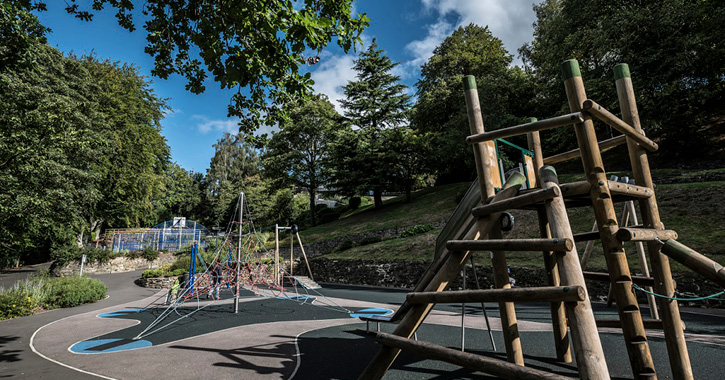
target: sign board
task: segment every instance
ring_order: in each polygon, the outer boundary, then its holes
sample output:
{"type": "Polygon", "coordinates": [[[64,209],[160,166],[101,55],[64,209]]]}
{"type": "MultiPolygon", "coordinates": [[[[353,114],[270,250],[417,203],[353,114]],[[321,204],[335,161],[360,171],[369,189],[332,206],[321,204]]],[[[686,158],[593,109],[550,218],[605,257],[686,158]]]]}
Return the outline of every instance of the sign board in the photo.
{"type": "Polygon", "coordinates": [[[174,217],[173,222],[173,228],[185,228],[186,226],[186,218],[184,217],[174,217]]]}
{"type": "Polygon", "coordinates": [[[494,141],[487,141],[488,149],[489,161],[491,164],[491,173],[493,177],[493,184],[495,188],[502,188],[503,182],[500,174],[499,161],[498,161],[496,145],[494,141]]]}
{"type": "Polygon", "coordinates": [[[537,186],[536,179],[536,170],[534,166],[533,157],[523,154],[524,162],[524,166],[526,173],[528,184],[529,189],[535,188],[537,186]]]}
{"type": "Polygon", "coordinates": [[[82,256],[81,263],[84,264],[87,262],[87,257],[84,253],[82,256]]]}

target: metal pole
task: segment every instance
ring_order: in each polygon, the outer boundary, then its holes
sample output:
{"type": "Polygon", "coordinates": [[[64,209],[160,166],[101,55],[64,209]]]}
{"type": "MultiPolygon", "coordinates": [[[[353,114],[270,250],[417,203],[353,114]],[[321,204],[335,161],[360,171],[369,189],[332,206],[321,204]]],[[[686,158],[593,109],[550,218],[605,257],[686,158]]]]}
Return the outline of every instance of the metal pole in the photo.
{"type": "Polygon", "coordinates": [[[244,197],[244,193],[242,192],[240,193],[239,220],[239,225],[238,250],[236,268],[236,292],[234,304],[234,310],[235,314],[238,313],[239,305],[239,298],[240,288],[239,284],[240,280],[240,272],[241,268],[240,264],[241,260],[242,234],[243,217],[244,197]]]}
{"type": "Polygon", "coordinates": [[[294,237],[291,230],[290,231],[290,244],[291,242],[290,251],[290,270],[289,274],[291,278],[293,275],[293,253],[294,241],[294,237]]]}
{"type": "Polygon", "coordinates": [[[279,228],[278,224],[275,224],[275,244],[274,265],[274,276],[275,282],[279,282],[279,228]]]}
{"type": "MultiPolygon", "coordinates": [[[[461,351],[464,352],[465,350],[465,303],[461,303],[461,351]]],[[[464,290],[466,290],[466,268],[464,264],[462,271],[463,289],[464,290]]]]}

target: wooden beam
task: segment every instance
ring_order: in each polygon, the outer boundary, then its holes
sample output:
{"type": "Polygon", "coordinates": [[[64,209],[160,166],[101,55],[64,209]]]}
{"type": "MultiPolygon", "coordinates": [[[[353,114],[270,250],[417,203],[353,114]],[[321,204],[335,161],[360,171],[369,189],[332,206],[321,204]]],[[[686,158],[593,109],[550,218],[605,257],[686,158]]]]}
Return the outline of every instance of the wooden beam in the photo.
{"type": "Polygon", "coordinates": [[[677,239],[678,235],[674,230],[670,230],[647,229],[643,228],[621,227],[616,234],[617,239],[624,242],[635,241],[652,241],[657,239],[664,240],[677,239]]]}
{"type": "Polygon", "coordinates": [[[548,286],[544,287],[514,288],[504,289],[466,290],[457,291],[409,293],[406,298],[409,303],[456,303],[501,302],[577,302],[584,301],[586,296],[586,292],[584,288],[580,286],[548,286]]]}
{"type": "Polygon", "coordinates": [[[563,196],[565,197],[579,195],[588,194],[591,188],[591,184],[587,181],[576,181],[578,182],[564,183],[559,186],[563,196]]]}
{"type": "MultiPolygon", "coordinates": [[[[677,301],[658,297],[660,316],[663,321],[665,337],[671,369],[675,380],[690,380],[694,378],[691,366],[677,301]]],[[[633,173],[636,183],[649,188],[653,190],[653,196],[648,198],[639,200],[641,213],[643,218],[642,223],[651,228],[665,229],[661,222],[652,179],[647,153],[634,139],[628,138],[627,145],[633,173]]],[[[616,89],[623,120],[634,128],[638,134],[643,135],[639,117],[630,73],[627,64],[620,64],[614,67],[616,89]]],[[[653,242],[647,242],[647,248],[650,258],[653,276],[656,280],[654,286],[656,292],[670,297],[674,296],[674,282],[672,277],[668,258],[660,252],[660,244],[653,242]]]]}
{"type": "Polygon", "coordinates": [[[443,361],[466,368],[490,374],[501,378],[515,380],[572,380],[571,378],[562,376],[547,372],[506,362],[502,360],[489,358],[484,356],[468,353],[422,341],[408,339],[391,334],[378,333],[376,341],[386,346],[404,350],[426,358],[443,361]]]}
{"type": "Polygon", "coordinates": [[[582,109],[591,114],[638,143],[638,144],[651,152],[655,152],[658,148],[658,145],[628,124],[592,100],[588,99],[583,102],[582,109]]]}
{"type": "MultiPolygon", "coordinates": [[[[583,301],[574,303],[565,303],[571,331],[572,345],[580,377],[584,379],[609,379],[609,374],[600,339],[596,327],[593,311],[587,293],[583,301]]],[[[546,201],[545,209],[553,238],[564,238],[574,240],[563,197],[559,196],[546,201]]],[[[579,286],[586,291],[586,286],[576,248],[564,255],[560,254],[555,255],[558,265],[561,282],[561,286],[579,286]]],[[[542,188],[558,187],[558,180],[554,167],[546,166],[540,170],[540,177],[542,181],[542,188]]]]}
{"type": "Polygon", "coordinates": [[[609,180],[608,182],[610,193],[617,195],[623,195],[630,196],[638,198],[647,198],[653,196],[653,191],[649,188],[640,186],[613,181],[609,180]]]}
{"type": "MultiPolygon", "coordinates": [[[[621,328],[621,322],[617,319],[596,319],[597,327],[604,328],[621,328]]],[[[646,329],[650,329],[663,330],[663,324],[662,320],[656,319],[644,319],[643,324],[646,329]]],[[[682,325],[684,331],[686,327],[684,323],[682,325]]]]}
{"type": "Polygon", "coordinates": [[[555,189],[539,189],[502,201],[489,203],[485,205],[475,207],[471,210],[471,214],[476,217],[479,217],[495,213],[517,208],[541,202],[561,194],[560,190],[557,188],[555,189]]]}
{"type": "Polygon", "coordinates": [[[674,240],[667,240],[661,250],[661,252],[678,262],[707,278],[720,286],[725,287],[725,268],[720,264],[682,244],[674,240]]]}
{"type": "MultiPolygon", "coordinates": [[[[606,170],[603,164],[592,119],[587,118],[584,122],[574,126],[578,144],[582,154],[581,158],[587,180],[590,184],[589,196],[601,236],[604,255],[612,282],[613,293],[616,298],[619,316],[624,326],[623,334],[634,378],[655,376],[655,369],[636,298],[632,291],[631,276],[625,251],[622,244],[614,235],[618,228],[617,218],[606,177],[606,170]]],[[[571,112],[581,111],[582,105],[587,98],[578,62],[574,59],[563,62],[562,69],[565,90],[571,112]]]]}
{"type": "Polygon", "coordinates": [[[467,144],[472,144],[525,134],[532,132],[564,126],[582,122],[583,118],[582,112],[575,112],[569,114],[552,118],[523,124],[500,129],[494,131],[474,134],[466,138],[467,144]]]}
{"type": "MultiPolygon", "coordinates": [[[[579,149],[575,149],[566,152],[547,157],[543,159],[543,163],[547,165],[552,165],[558,163],[581,157],[581,153],[579,149]]],[[[626,143],[626,135],[620,135],[615,137],[599,142],[599,146],[601,153],[619,145],[626,143]]]]}
{"type": "Polygon", "coordinates": [[[533,239],[505,239],[483,240],[451,240],[446,245],[447,249],[452,251],[456,250],[469,251],[487,251],[498,250],[519,251],[556,251],[563,252],[570,251],[573,247],[573,241],[568,239],[561,239],[555,238],[553,239],[535,238],[533,239]]]}
{"type": "MultiPolygon", "coordinates": [[[[611,282],[611,279],[608,273],[598,272],[584,271],[583,273],[584,277],[588,280],[603,282],[611,282]]],[[[654,278],[650,277],[640,276],[631,276],[632,282],[640,286],[650,286],[654,285],[654,278]]]]}

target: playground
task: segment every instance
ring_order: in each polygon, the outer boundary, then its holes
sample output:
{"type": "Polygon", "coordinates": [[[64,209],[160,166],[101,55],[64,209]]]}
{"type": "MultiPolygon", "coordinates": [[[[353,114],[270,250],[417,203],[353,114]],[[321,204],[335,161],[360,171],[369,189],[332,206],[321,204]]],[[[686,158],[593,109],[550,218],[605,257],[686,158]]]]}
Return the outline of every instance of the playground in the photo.
{"type": "MultiPolygon", "coordinates": [[[[305,379],[355,379],[378,349],[373,334],[366,334],[366,323],[354,316],[362,314],[377,314],[396,309],[404,301],[406,292],[402,289],[382,289],[325,285],[318,293],[357,313],[351,314],[294,300],[260,297],[245,291],[238,314],[234,314],[231,291],[222,291],[223,300],[185,320],[146,338],[147,343],[140,345],[126,343],[164,310],[163,292],[144,299],[75,315],[46,324],[35,332],[31,344],[38,354],[67,366],[107,378],[131,378],[146,379],[169,378],[190,379],[211,376],[218,379],[290,378],[305,379]]],[[[711,364],[721,360],[725,344],[725,313],[683,311],[683,319],[687,325],[688,346],[692,352],[694,376],[699,379],[720,379],[720,372],[712,370],[711,364]]],[[[556,361],[549,343],[553,337],[548,315],[548,304],[527,304],[517,306],[521,336],[527,347],[524,353],[528,366],[571,377],[576,377],[576,366],[556,361]]],[[[492,351],[480,305],[467,305],[465,319],[465,352],[480,353],[492,358],[505,359],[503,338],[496,304],[487,305],[497,351],[492,351]]],[[[417,378],[487,378],[482,375],[447,363],[429,360],[410,354],[402,354],[385,378],[394,379],[417,378]]],[[[458,349],[461,343],[461,306],[437,307],[418,332],[419,339],[458,349]]],[[[603,329],[601,336],[612,378],[631,378],[620,330],[603,329]]],[[[666,349],[662,335],[652,330],[650,342],[655,359],[666,360],[666,349]]],[[[601,304],[594,304],[597,317],[612,317],[615,312],[601,304]]],[[[382,331],[390,331],[390,326],[382,325],[382,331]]],[[[663,367],[662,378],[670,376],[663,367]]]]}

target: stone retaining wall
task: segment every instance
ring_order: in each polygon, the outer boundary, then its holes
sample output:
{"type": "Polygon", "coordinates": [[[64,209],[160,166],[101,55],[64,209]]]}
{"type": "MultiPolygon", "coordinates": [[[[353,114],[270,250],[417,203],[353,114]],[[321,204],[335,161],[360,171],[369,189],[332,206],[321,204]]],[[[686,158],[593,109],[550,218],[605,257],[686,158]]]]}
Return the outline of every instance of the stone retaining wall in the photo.
{"type": "MultiPolygon", "coordinates": [[[[146,269],[152,269],[172,263],[177,259],[173,254],[169,253],[160,255],[156,260],[150,261],[143,258],[137,258],[119,257],[112,259],[105,263],[86,263],[83,268],[84,273],[90,274],[113,273],[125,272],[146,269]]],[[[62,276],[76,274],[80,272],[80,262],[72,262],[61,268],[54,268],[53,274],[62,276]]]]}
{"type": "Polygon", "coordinates": [[[135,283],[140,286],[149,288],[160,289],[169,289],[173,286],[174,280],[178,277],[159,277],[143,278],[143,277],[136,280],[135,283]]]}

